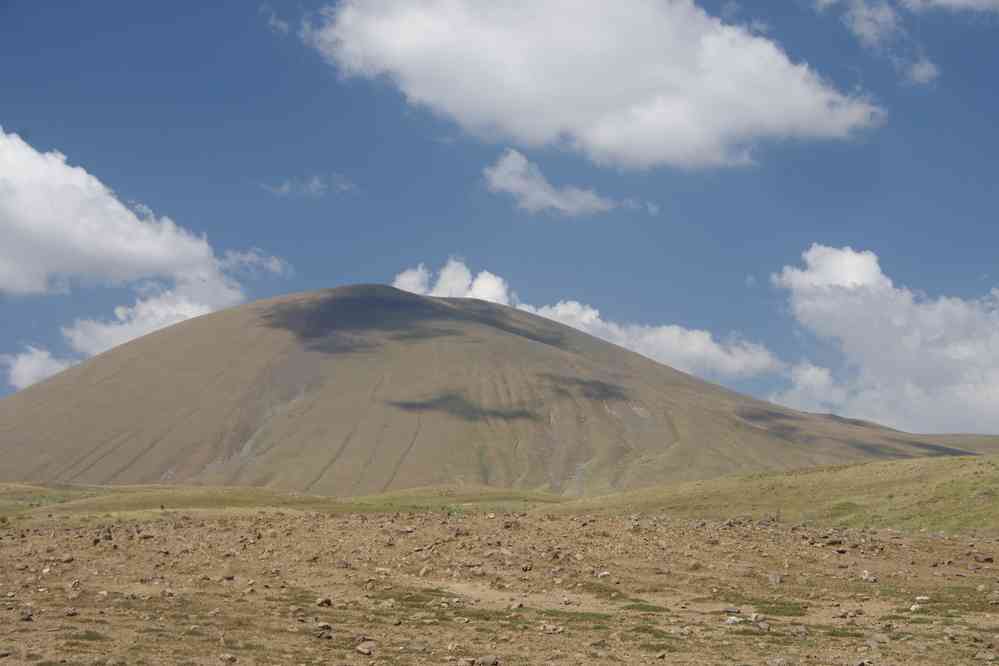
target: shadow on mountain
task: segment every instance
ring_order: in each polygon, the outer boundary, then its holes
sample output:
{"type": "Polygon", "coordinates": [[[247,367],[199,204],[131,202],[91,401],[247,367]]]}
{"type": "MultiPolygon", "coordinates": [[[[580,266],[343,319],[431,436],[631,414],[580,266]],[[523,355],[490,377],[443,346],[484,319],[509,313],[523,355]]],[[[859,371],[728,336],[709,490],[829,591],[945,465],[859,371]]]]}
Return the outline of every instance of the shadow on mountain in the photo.
{"type": "Polygon", "coordinates": [[[328,354],[340,354],[361,353],[373,351],[380,346],[359,336],[335,334],[325,336],[317,337],[303,341],[308,349],[328,354]]]}
{"type": "Polygon", "coordinates": [[[452,299],[454,304],[412,294],[385,286],[371,285],[329,290],[317,298],[275,304],[262,316],[265,325],[292,332],[306,348],[330,354],[369,351],[377,348],[379,342],[369,339],[374,334],[396,340],[423,340],[467,335],[462,331],[446,325],[466,323],[482,325],[564,350],[566,341],[561,333],[526,325],[515,320],[515,311],[493,304],[471,299],[452,299]]]}
{"type": "Polygon", "coordinates": [[[803,420],[803,417],[796,414],[790,414],[761,407],[743,407],[736,410],[736,414],[745,421],[755,427],[762,428],[768,433],[787,442],[797,444],[807,444],[813,442],[815,438],[803,432],[794,422],[803,420]]]}
{"type": "Polygon", "coordinates": [[[404,411],[417,412],[441,412],[468,421],[481,421],[490,419],[511,420],[539,420],[537,415],[523,408],[513,409],[502,409],[486,408],[471,401],[459,392],[444,392],[433,398],[417,401],[389,401],[388,404],[404,411]]]}
{"type": "Polygon", "coordinates": [[[823,417],[840,424],[849,425],[867,428],[877,428],[883,430],[887,429],[885,426],[869,421],[858,419],[843,417],[832,413],[822,415],[823,417]]]}
{"type": "Polygon", "coordinates": [[[902,439],[893,440],[925,451],[928,457],[957,456],[976,456],[981,454],[973,451],[969,451],[943,445],[902,439]]]}
{"type": "Polygon", "coordinates": [[[463,332],[452,328],[428,327],[414,328],[410,331],[402,332],[391,336],[391,340],[404,342],[409,341],[420,341],[450,337],[457,337],[465,335],[463,332]]]}
{"type": "Polygon", "coordinates": [[[591,400],[614,401],[624,401],[630,399],[627,390],[621,385],[599,380],[590,380],[570,377],[549,373],[545,373],[540,376],[548,380],[554,384],[558,393],[568,396],[573,395],[572,390],[578,391],[583,397],[591,400]]]}

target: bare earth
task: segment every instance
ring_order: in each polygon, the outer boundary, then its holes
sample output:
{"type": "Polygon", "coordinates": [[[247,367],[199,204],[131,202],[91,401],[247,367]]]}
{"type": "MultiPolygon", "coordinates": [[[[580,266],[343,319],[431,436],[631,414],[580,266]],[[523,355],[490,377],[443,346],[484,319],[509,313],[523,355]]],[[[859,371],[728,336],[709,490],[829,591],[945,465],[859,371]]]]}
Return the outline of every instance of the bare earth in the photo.
{"type": "Polygon", "coordinates": [[[999,553],[999,540],[923,532],[807,527],[771,519],[693,520],[654,512],[569,514],[541,505],[518,511],[447,506],[406,513],[336,513],[283,509],[166,510],[115,514],[36,513],[0,520],[0,663],[69,664],[604,664],[970,664],[994,661],[999,650],[999,573],[992,558],[999,553]]]}
{"type": "Polygon", "coordinates": [[[999,453],[999,437],[960,435],[914,435],[836,416],[800,413],[734,393],[542,317],[482,301],[422,297],[381,286],[353,286],[262,301],[193,319],[131,342],[0,401],[0,481],[87,484],[237,485],[347,497],[450,484],[470,484],[579,497],[736,474],[868,462],[999,453]]]}

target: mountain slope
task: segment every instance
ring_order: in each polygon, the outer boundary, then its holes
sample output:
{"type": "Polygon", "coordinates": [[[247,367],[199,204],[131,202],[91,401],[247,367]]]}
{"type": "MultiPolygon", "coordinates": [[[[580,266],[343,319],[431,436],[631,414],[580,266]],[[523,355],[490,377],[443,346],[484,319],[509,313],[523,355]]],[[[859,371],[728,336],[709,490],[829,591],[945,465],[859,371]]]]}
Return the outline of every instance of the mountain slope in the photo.
{"type": "Polygon", "coordinates": [[[194,319],[126,344],[0,402],[0,480],[104,484],[171,483],[241,484],[346,496],[446,483],[470,483],[584,495],[733,473],[920,456],[999,452],[999,438],[963,436],[915,436],[861,422],[795,412],[733,393],[546,319],[479,300],[425,298],[382,286],[354,286],[263,301],[194,319]]]}

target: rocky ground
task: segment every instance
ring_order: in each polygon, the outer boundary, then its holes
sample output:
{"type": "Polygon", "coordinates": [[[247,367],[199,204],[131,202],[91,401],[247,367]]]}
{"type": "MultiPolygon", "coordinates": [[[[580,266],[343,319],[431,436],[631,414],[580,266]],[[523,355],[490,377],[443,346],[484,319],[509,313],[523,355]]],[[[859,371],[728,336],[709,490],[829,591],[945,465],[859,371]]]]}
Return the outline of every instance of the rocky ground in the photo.
{"type": "Polygon", "coordinates": [[[999,542],[963,536],[871,530],[831,530],[766,520],[693,521],[661,515],[581,515],[463,511],[458,509],[401,514],[332,514],[274,510],[214,512],[164,510],[151,515],[56,515],[0,522],[0,663],[67,664],[767,664],[973,664],[996,661],[999,648],[999,572],[993,559],[999,542]]]}

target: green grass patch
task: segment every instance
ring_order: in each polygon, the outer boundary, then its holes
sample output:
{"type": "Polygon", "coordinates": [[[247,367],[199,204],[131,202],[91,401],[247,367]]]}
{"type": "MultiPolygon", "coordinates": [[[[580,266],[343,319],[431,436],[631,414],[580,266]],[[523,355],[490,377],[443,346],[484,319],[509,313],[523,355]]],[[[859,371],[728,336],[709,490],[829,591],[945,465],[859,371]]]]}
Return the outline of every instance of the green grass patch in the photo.
{"type": "Polygon", "coordinates": [[[81,632],[75,633],[68,636],[67,639],[73,641],[103,641],[112,640],[108,636],[92,630],[86,630],[81,632]]]}
{"type": "Polygon", "coordinates": [[[669,612],[668,608],[644,602],[633,602],[620,607],[624,610],[634,611],[648,613],[664,613],[669,612]]]}
{"type": "Polygon", "coordinates": [[[670,633],[655,627],[648,625],[639,625],[630,629],[631,632],[652,637],[658,640],[675,640],[675,637],[670,633]]]}
{"type": "Polygon", "coordinates": [[[455,594],[436,588],[393,588],[388,590],[377,591],[371,594],[372,598],[379,600],[393,600],[398,604],[408,608],[424,607],[433,602],[455,598],[455,594]]]}

